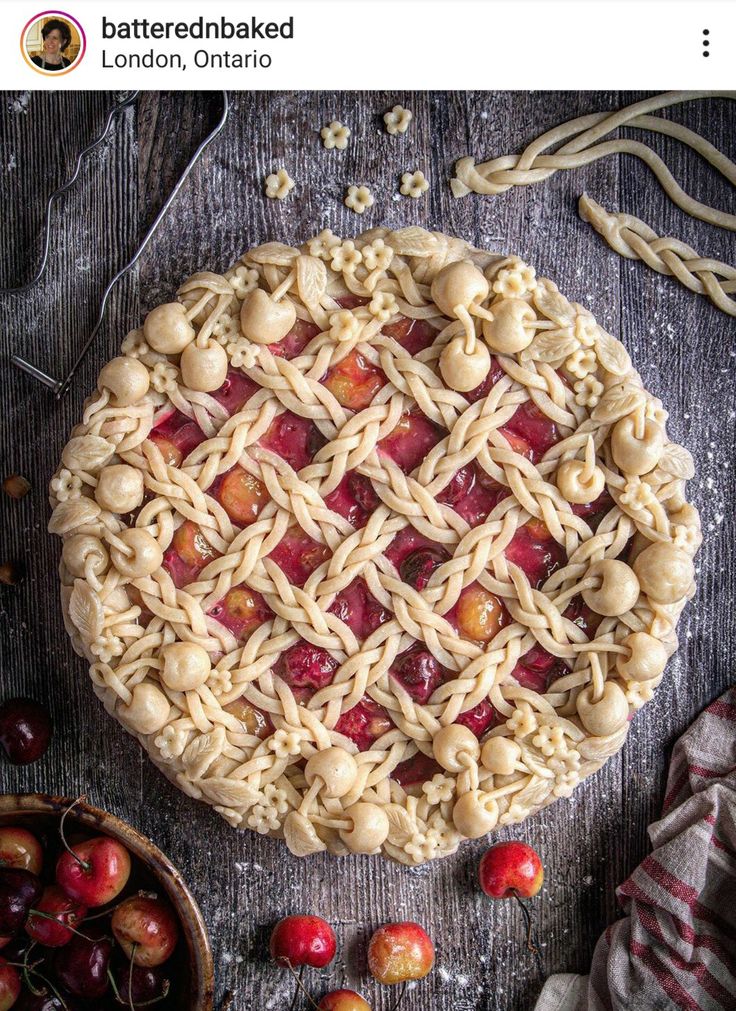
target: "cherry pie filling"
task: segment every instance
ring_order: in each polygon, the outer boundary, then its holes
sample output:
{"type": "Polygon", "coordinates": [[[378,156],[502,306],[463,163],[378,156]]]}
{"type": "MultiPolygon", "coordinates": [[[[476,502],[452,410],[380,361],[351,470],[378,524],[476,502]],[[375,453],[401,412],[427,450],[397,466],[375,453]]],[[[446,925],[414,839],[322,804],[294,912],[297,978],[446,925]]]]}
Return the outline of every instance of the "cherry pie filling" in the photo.
{"type": "MultiPolygon", "coordinates": [[[[474,461],[457,471],[438,496],[438,501],[454,509],[471,527],[479,526],[510,492],[474,461]]],[[[455,606],[444,616],[460,636],[485,647],[511,619],[502,600],[476,581],[463,589],[455,606]]],[[[330,685],[340,664],[327,650],[301,639],[279,656],[273,672],[290,686],[299,702],[306,705],[314,693],[330,685]]],[[[505,551],[506,559],[522,568],[532,586],[539,588],[567,561],[565,552],[542,522],[532,519],[517,531],[505,551]]],[[[323,376],[322,383],[345,409],[356,412],[367,408],[387,381],[384,372],[356,348],[323,376]]],[[[392,460],[406,475],[414,471],[447,433],[415,407],[405,412],[392,432],[377,445],[379,454],[392,460]]],[[[297,472],[308,466],[326,440],[314,423],[287,410],[277,416],[258,444],[283,458],[297,472]]],[[[385,552],[407,584],[420,591],[426,588],[434,572],[451,557],[447,549],[407,526],[396,536],[385,552]]],[[[265,484],[239,464],[217,478],[208,491],[238,528],[254,523],[270,499],[265,484]]],[[[457,675],[441,664],[423,643],[417,642],[397,657],[388,673],[418,704],[427,704],[437,689],[457,675]]],[[[219,554],[196,524],[188,519],[178,527],[163,562],[177,588],[191,584],[219,554]]],[[[521,405],[500,432],[513,450],[536,464],[561,437],[557,427],[531,400],[521,405]]],[[[343,620],[361,643],[393,615],[370,591],[364,579],[356,578],[336,596],[328,611],[343,620]]],[[[233,587],[207,613],[241,641],[274,615],[260,594],[243,584],[233,587]]],[[[302,587],[312,573],[330,557],[330,550],[294,525],[270,555],[292,585],[302,587]]],[[[361,529],[381,502],[368,477],[350,470],[324,502],[357,529],[361,529]]],[[[387,710],[366,694],[354,708],[342,714],[334,728],[364,752],[395,726],[387,710]]],[[[179,466],[206,437],[196,423],[175,409],[160,419],[150,436],[168,463],[179,466]]],[[[569,669],[564,662],[537,645],[518,661],[512,675],[521,685],[542,693],[569,669]]],[[[432,345],[436,331],[424,321],[402,317],[382,330],[413,355],[432,345]]],[[[240,371],[230,369],[225,384],[211,395],[231,416],[243,408],[260,387],[240,371]]],[[[416,787],[441,770],[434,760],[420,752],[398,766],[391,777],[406,788],[416,787]]],[[[245,732],[263,738],[273,731],[269,716],[241,697],[224,708],[241,721],[245,732]]],[[[298,319],[290,334],[269,350],[287,359],[299,356],[319,331],[314,325],[298,319]]],[[[480,737],[503,719],[486,699],[456,719],[480,737]]],[[[598,619],[577,598],[564,614],[591,635],[598,619]]],[[[495,357],[487,380],[465,396],[471,403],[483,399],[505,374],[495,357]]],[[[573,510],[592,524],[600,520],[612,503],[607,491],[595,502],[573,510]]],[[[348,296],[340,302],[351,308],[360,301],[348,296]]]]}

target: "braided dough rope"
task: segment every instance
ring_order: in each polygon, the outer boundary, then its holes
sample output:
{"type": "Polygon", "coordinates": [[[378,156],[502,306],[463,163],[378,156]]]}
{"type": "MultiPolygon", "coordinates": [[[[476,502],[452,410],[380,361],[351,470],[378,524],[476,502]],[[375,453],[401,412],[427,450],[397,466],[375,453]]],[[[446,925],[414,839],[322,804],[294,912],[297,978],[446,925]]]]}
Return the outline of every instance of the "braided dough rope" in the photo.
{"type": "Polygon", "coordinates": [[[684,483],[693,473],[691,456],[666,438],[664,407],[644,390],[623,346],[598,326],[592,315],[515,257],[500,258],[443,235],[411,227],[392,232],[378,228],[346,242],[325,231],[299,248],[271,242],[251,250],[224,277],[203,271],[180,288],[178,302],[158,307],[124,340],[122,356],[106,365],[51,483],[51,531],[64,538],[60,570],[65,623],[77,651],[89,659],[94,691],[185,793],[212,804],[231,824],[284,838],[292,853],[378,852],[409,864],[453,853],[460,841],[518,821],[571,790],[623,745],[631,713],[650,698],[676,645],[676,619],[694,589],[692,559],[701,541],[698,514],[684,498],[684,483]],[[478,345],[490,341],[504,375],[473,403],[444,383],[438,371],[443,348],[472,328],[478,345]],[[437,497],[458,470],[472,462],[509,491],[483,522],[473,527],[437,497]],[[328,650],[338,665],[332,682],[300,702],[277,672],[279,657],[300,638],[328,650]],[[447,616],[467,586],[476,584],[502,599],[511,620],[485,644],[459,636],[447,616]],[[355,348],[389,380],[363,411],[346,410],[320,379],[355,348]],[[567,559],[539,588],[503,552],[529,518],[543,522],[567,559]],[[406,583],[385,553],[396,535],[409,526],[443,546],[450,555],[421,591],[406,583]],[[327,442],[299,472],[258,441],[285,410],[313,421],[327,442]],[[412,407],[448,433],[408,475],[379,446],[412,407]],[[270,497],[252,523],[239,528],[212,493],[215,482],[236,464],[263,483],[270,497]],[[396,657],[417,641],[453,674],[421,706],[389,672],[396,657]],[[528,400],[555,424],[561,437],[536,464],[518,454],[501,429],[528,400]],[[217,553],[188,586],[177,587],[162,561],[178,527],[188,519],[217,553]],[[363,641],[329,607],[358,575],[392,616],[363,641]],[[260,593],[273,614],[242,641],[209,612],[236,585],[260,593]],[[270,554],[294,525],[323,547],[326,556],[301,587],[291,584],[270,554]],[[350,470],[370,480],[380,504],[359,530],[324,501],[350,470]],[[362,753],[334,725],[365,696],[387,709],[393,726],[362,753]],[[148,435],[173,406],[199,426],[206,438],[175,466],[148,435]],[[520,658],[536,645],[566,661],[567,671],[540,695],[511,676],[520,658]],[[443,317],[432,297],[461,262],[486,295],[454,319],[443,317]],[[212,395],[222,362],[220,352],[255,384],[257,390],[231,415],[212,395]],[[433,343],[413,357],[381,328],[402,316],[428,322],[437,333],[433,343]],[[441,769],[420,787],[403,789],[391,773],[418,753],[433,758],[441,769]],[[312,322],[319,331],[290,361],[270,349],[297,320],[312,322]],[[488,699],[499,719],[481,741],[456,719],[488,699]],[[563,611],[579,595],[602,618],[591,640],[563,611]],[[241,698],[269,715],[273,729],[261,740],[232,710],[241,698]],[[594,500],[605,486],[613,503],[594,530],[570,505],[594,500]],[[499,342],[522,335],[520,352],[499,353],[499,342]],[[339,302],[352,293],[365,303],[346,310],[339,302]]]}
{"type": "MultiPolygon", "coordinates": [[[[620,110],[593,114],[577,118],[548,131],[529,144],[521,155],[503,156],[477,165],[472,157],[461,158],[455,165],[456,176],[449,182],[454,196],[460,197],[472,192],[489,195],[501,194],[516,185],[528,185],[545,180],[560,170],[582,167],[610,154],[632,154],[648,165],[671,200],[689,215],[718,227],[736,230],[736,215],[702,204],[684,192],[660,157],[648,145],[624,138],[596,143],[617,128],[624,126],[658,132],[684,143],[699,154],[732,184],[736,187],[736,165],[701,136],[681,125],[649,114],[657,110],[690,101],[717,97],[734,100],[736,92],[667,92],[638,102],[620,110]],[[562,141],[567,141],[552,154],[544,153],[562,141]]],[[[592,224],[618,253],[640,259],[659,272],[673,275],[691,290],[706,294],[724,312],[733,314],[733,300],[727,297],[732,288],[717,279],[716,274],[732,279],[734,268],[713,260],[703,260],[687,246],[675,239],[659,239],[654,231],[638,219],[620,214],[618,224],[610,218],[602,228],[600,212],[590,214],[589,198],[584,193],[579,205],[582,219],[592,224]],[[632,242],[620,239],[621,226],[641,237],[632,242]],[[693,271],[677,261],[695,259],[697,266],[693,271]],[[641,239],[657,245],[647,251],[641,239]],[[664,250],[668,254],[665,260],[658,254],[664,250]],[[706,281],[693,273],[708,275],[706,281]]]]}

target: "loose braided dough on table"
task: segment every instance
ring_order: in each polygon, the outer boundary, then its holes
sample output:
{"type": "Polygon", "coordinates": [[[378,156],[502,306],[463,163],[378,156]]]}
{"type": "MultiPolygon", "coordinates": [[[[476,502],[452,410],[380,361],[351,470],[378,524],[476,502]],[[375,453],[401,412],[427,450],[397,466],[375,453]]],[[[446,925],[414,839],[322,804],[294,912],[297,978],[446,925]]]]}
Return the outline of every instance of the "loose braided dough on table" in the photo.
{"type": "Polygon", "coordinates": [[[624,744],[630,715],[652,696],[676,643],[676,620],[694,588],[692,558],[701,542],[698,515],[683,494],[694,467],[689,452],[667,440],[663,404],[644,390],[623,346],[518,258],[480,252],[463,241],[413,227],[391,232],[378,228],[346,242],[325,231],[298,249],[275,242],[251,249],[226,275],[198,273],[179,289],[179,302],[159,307],[123,343],[123,356],[106,365],[51,483],[51,531],[62,536],[61,591],[66,625],[76,649],[90,661],[93,686],[105,705],[142,744],[156,764],[188,794],[209,803],[232,824],[281,837],[295,854],[375,852],[412,864],[454,852],[461,840],[522,819],[571,790],[624,744]],[[446,385],[437,368],[443,349],[469,326],[478,345],[489,340],[504,374],[475,404],[446,385]],[[472,461],[510,492],[475,529],[436,497],[459,469],[472,461]],[[332,683],[301,704],[275,670],[279,656],[301,638],[328,650],[339,664],[332,683]],[[503,553],[518,528],[530,519],[541,520],[566,553],[566,563],[537,588],[503,553]],[[502,599],[512,620],[486,644],[461,638],[445,615],[474,581],[502,599]],[[355,347],[389,379],[363,411],[346,410],[319,379],[355,347]],[[448,432],[410,475],[377,447],[411,406],[448,432]],[[421,592],[406,583],[384,552],[408,524],[451,553],[421,592]],[[300,472],[258,441],[284,409],[313,421],[327,442],[300,472]],[[239,529],[207,489],[236,463],[264,483],[271,498],[252,524],[239,529]],[[422,706],[388,673],[395,658],[417,640],[454,674],[422,706]],[[221,556],[209,562],[193,583],[177,589],[161,559],[185,519],[194,521],[221,556]],[[562,437],[536,464],[518,454],[500,429],[527,399],[557,425],[562,437]],[[261,594],[274,614],[243,642],[206,612],[232,588],[242,583],[261,594]],[[393,617],[363,641],[328,607],[358,575],[393,617]],[[292,586],[269,554],[294,523],[330,553],[302,587],[292,586]],[[349,469],[368,477],[381,503],[360,530],[324,503],[349,469]],[[166,462],[150,432],[172,405],[199,425],[206,438],[177,466],[166,462]],[[362,752],[333,727],[366,694],[387,710],[395,726],[362,752]],[[456,318],[443,317],[432,297],[462,260],[491,294],[456,318]],[[540,695],[510,676],[520,658],[537,644],[568,663],[569,671],[540,695]],[[432,346],[412,357],[381,328],[402,314],[437,329],[432,346]],[[243,371],[259,388],[232,417],[211,394],[229,366],[243,371]],[[417,752],[434,758],[443,769],[419,789],[404,790],[390,773],[417,752]],[[315,323],[320,331],[292,361],[273,354],[269,347],[297,318],[315,323]],[[240,697],[269,714],[274,730],[262,741],[225,708],[240,697]],[[488,698],[500,719],[481,741],[455,719],[488,698]],[[590,501],[605,485],[613,502],[595,530],[572,511],[570,501],[590,501]],[[562,612],[578,594],[603,617],[592,640],[562,612]],[[498,351],[510,331],[500,324],[516,306],[525,333],[519,353],[498,351]],[[339,305],[347,294],[367,302],[350,310],[339,305]]]}

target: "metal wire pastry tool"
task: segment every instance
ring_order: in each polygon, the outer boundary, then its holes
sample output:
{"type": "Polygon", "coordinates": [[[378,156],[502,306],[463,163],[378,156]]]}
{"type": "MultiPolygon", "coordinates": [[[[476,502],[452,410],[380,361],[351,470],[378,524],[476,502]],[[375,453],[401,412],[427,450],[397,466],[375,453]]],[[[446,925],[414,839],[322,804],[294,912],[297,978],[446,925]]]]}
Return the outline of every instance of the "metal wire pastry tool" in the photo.
{"type": "MultiPolygon", "coordinates": [[[[14,365],[49,387],[59,399],[67,392],[80,365],[101,328],[110,294],[115,285],[135,264],[143,253],[178,194],[191,171],[205,150],[220,133],[225,126],[229,113],[230,105],[227,93],[223,89],[221,114],[213,128],[196,149],[131,259],[110,280],[103,294],[96,322],[68,373],[63,379],[59,379],[18,355],[12,355],[11,360],[14,365]]],[[[79,155],[74,175],[63,187],[51,194],[47,207],[47,223],[42,264],[33,279],[25,286],[0,292],[9,295],[26,291],[40,280],[48,257],[48,223],[52,206],[61,194],[70,188],[77,177],[82,157],[100,143],[106,133],[115,114],[125,105],[129,105],[137,98],[138,92],[114,108],[108,117],[104,133],[79,155]]]]}

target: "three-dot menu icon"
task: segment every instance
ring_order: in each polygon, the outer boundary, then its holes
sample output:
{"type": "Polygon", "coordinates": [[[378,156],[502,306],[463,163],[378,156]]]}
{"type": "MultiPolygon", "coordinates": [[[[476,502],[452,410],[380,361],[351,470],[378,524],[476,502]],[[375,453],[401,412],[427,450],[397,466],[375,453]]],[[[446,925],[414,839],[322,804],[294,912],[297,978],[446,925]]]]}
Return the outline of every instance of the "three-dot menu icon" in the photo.
{"type": "Polygon", "coordinates": [[[708,48],[710,44],[708,37],[710,33],[708,29],[703,29],[702,34],[704,36],[702,44],[703,46],[703,50],[702,55],[705,57],[709,57],[710,53],[708,48]]]}

